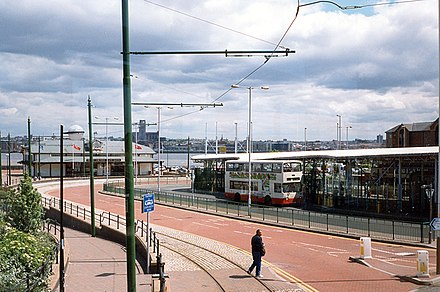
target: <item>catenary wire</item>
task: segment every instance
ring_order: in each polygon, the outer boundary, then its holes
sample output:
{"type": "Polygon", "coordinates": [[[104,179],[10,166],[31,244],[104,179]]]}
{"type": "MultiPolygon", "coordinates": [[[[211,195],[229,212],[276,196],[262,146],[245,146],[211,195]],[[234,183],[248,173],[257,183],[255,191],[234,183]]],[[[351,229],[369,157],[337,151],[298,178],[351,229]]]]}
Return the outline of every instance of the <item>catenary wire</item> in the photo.
{"type": "MultiPolygon", "coordinates": [[[[300,0],[297,0],[297,7],[295,15],[293,19],[288,27],[280,39],[275,45],[275,47],[270,55],[266,57],[265,61],[237,82],[232,84],[238,85],[242,83],[268,63],[268,62],[273,56],[277,48],[286,48],[280,45],[284,39],[298,17],[300,8],[316,4],[323,3],[331,4],[337,7],[342,10],[357,9],[376,6],[392,5],[416,2],[421,2],[427,0],[409,0],[397,1],[385,3],[378,3],[359,5],[342,6],[335,2],[326,0],[321,0],[300,4],[300,0]]],[[[274,44],[274,43],[249,35],[233,29],[228,28],[210,21],[205,20],[201,18],[197,17],[191,15],[148,0],[143,1],[169,10],[215,26],[228,30],[265,42],[270,44],[274,44]]],[[[202,109],[166,119],[161,122],[165,122],[180,118],[194,113],[200,112],[203,108],[202,109]]],[[[229,88],[226,90],[217,97],[210,102],[214,103],[224,97],[228,93],[233,89],[229,88]]]]}

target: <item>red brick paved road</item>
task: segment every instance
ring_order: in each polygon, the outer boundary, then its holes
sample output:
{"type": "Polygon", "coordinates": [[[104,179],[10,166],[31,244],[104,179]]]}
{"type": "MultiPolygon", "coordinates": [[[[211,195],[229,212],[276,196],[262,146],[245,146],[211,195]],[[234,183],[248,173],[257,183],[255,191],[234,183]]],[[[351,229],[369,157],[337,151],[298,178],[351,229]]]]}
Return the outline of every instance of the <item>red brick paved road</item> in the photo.
{"type": "MultiPolygon", "coordinates": [[[[225,218],[156,205],[154,212],[150,213],[151,223],[176,229],[213,239],[247,250],[250,248],[250,238],[258,227],[263,230],[263,239],[267,248],[267,254],[264,259],[289,274],[292,281],[301,281],[319,291],[410,291],[419,287],[415,284],[401,281],[392,275],[397,273],[414,276],[416,271],[416,260],[413,254],[420,248],[372,242],[374,262],[381,263],[388,262],[386,270],[376,269],[348,261],[349,256],[359,256],[359,241],[345,238],[276,227],[225,218]]],[[[125,204],[123,198],[102,195],[97,192],[101,188],[96,185],[95,204],[96,208],[105,210],[121,215],[125,215],[125,204]]],[[[89,186],[84,186],[72,188],[66,188],[64,192],[65,199],[79,203],[89,205],[89,186]]],[[[435,251],[430,249],[430,269],[435,271],[435,251]]],[[[136,202],[136,218],[145,219],[145,215],[140,214],[140,203],[136,202]]],[[[58,196],[58,191],[52,191],[49,195],[58,196]]]]}

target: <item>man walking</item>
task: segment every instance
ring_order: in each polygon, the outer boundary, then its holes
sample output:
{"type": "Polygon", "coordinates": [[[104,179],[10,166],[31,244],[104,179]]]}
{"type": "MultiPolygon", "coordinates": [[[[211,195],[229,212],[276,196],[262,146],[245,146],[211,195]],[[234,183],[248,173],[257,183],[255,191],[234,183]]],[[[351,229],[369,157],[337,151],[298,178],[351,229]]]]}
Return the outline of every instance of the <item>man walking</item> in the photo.
{"type": "Polygon", "coordinates": [[[265,254],[265,249],[264,244],[261,237],[262,233],[260,229],[256,229],[256,234],[252,237],[251,241],[252,251],[253,262],[249,269],[248,268],[248,272],[250,275],[255,267],[256,269],[256,277],[258,278],[262,278],[261,271],[261,259],[265,254]]]}

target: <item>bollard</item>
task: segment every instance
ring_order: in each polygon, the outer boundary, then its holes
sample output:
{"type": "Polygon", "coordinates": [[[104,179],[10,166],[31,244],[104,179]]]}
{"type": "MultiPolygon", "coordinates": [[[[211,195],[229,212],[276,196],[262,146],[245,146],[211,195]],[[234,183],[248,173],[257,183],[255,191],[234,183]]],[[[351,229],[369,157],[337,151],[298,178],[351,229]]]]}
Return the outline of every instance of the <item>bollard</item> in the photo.
{"type": "Polygon", "coordinates": [[[428,251],[424,250],[417,250],[417,274],[416,276],[420,278],[421,277],[429,277],[429,255],[428,251]]]}
{"type": "Polygon", "coordinates": [[[361,237],[360,240],[360,257],[361,259],[365,259],[372,258],[371,249],[371,238],[367,237],[361,237]]]}

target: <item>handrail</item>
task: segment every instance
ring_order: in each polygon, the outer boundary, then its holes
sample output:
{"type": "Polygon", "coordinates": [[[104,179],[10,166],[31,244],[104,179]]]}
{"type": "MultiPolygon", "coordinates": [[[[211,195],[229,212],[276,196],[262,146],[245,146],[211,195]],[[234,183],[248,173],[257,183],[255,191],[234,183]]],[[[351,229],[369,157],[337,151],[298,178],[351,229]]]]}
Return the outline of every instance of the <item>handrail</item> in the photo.
{"type": "MultiPolygon", "coordinates": [[[[314,231],[325,232],[347,236],[355,237],[362,236],[368,236],[374,239],[381,240],[396,241],[408,243],[422,243],[429,242],[429,226],[422,223],[417,223],[399,220],[394,220],[337,214],[323,213],[306,210],[271,206],[253,205],[248,219],[260,222],[264,222],[314,231]]],[[[155,203],[173,206],[177,206],[180,208],[200,210],[204,212],[223,214],[240,218],[247,218],[247,204],[227,200],[202,197],[192,194],[184,194],[167,191],[158,191],[153,189],[145,188],[135,188],[135,197],[138,201],[142,199],[142,194],[149,193],[155,193],[155,203]]],[[[124,191],[123,186],[110,183],[104,186],[104,191],[118,194],[124,191]]]]}

